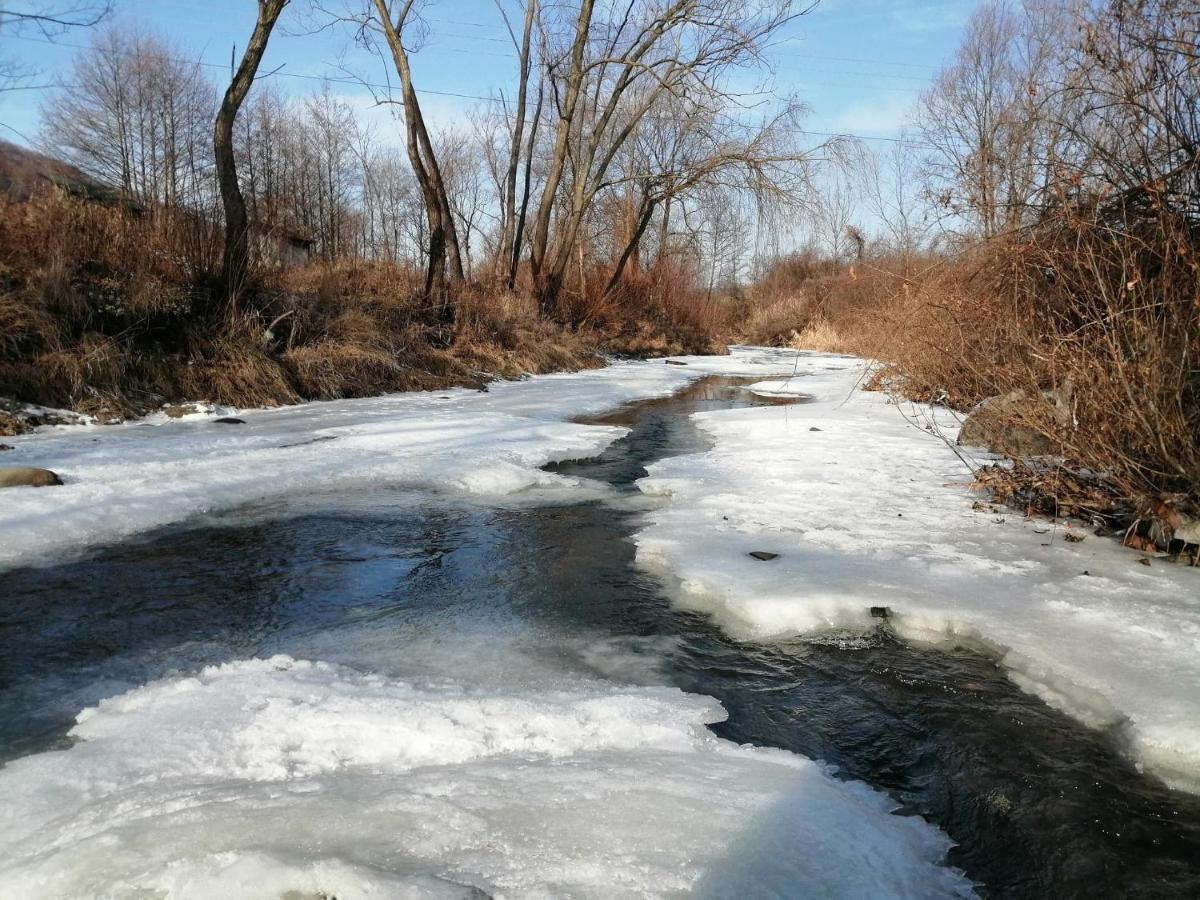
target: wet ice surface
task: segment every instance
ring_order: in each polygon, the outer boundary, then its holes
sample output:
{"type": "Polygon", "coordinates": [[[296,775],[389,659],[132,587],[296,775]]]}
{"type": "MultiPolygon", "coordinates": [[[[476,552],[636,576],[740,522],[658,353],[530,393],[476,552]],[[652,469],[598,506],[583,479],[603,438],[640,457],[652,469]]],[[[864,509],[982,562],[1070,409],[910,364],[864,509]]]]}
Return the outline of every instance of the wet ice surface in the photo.
{"type": "Polygon", "coordinates": [[[380,490],[322,498],[320,512],[269,508],[235,512],[201,528],[174,527],[64,566],[9,571],[0,640],[5,649],[0,715],[9,763],[0,773],[0,881],[18,897],[309,897],[556,897],[820,895],[854,897],[964,896],[968,882],[942,861],[950,842],[918,818],[891,815],[895,802],[863,785],[834,780],[820,764],[777,749],[740,748],[706,728],[726,715],[716,701],[672,686],[672,660],[683,640],[653,581],[633,567],[627,512],[599,500],[552,507],[515,501],[504,507],[380,490]]]}
{"type": "MultiPolygon", "coordinates": [[[[81,722],[75,735],[86,740],[65,754],[27,757],[0,775],[5,784],[28,795],[8,833],[37,827],[38,817],[74,808],[54,877],[106,877],[138,865],[150,870],[139,883],[182,896],[340,889],[339,898],[367,884],[383,896],[471,896],[468,883],[508,896],[682,891],[714,896],[804,895],[827,889],[845,896],[928,896],[955,890],[950,872],[927,867],[945,849],[929,831],[882,813],[877,795],[831,793],[829,780],[795,756],[743,754],[704,736],[717,714],[710,702],[672,687],[718,698],[730,714],[716,734],[828,760],[938,822],[960,845],[949,856],[993,896],[1180,896],[1197,894],[1197,802],[1135,774],[1107,733],[1086,730],[1017,689],[988,658],[968,651],[914,650],[877,633],[833,634],[765,648],[731,642],[698,616],[672,608],[658,582],[634,566],[630,536],[641,524],[639,495],[627,489],[661,454],[702,451],[708,442],[681,415],[735,404],[736,394],[714,387],[693,398],[611,418],[638,431],[587,463],[555,466],[556,474],[616,484],[585,503],[483,505],[394,491],[323,498],[301,516],[289,505],[236,514],[201,530],[175,528],[72,565],[7,573],[1,635],[0,733],[10,756],[60,744],[78,709],[131,689],[81,722]],[[406,721],[455,764],[429,769],[406,721]],[[230,666],[140,689],[148,680],[224,661],[230,666]],[[292,658],[257,664],[235,661],[276,654],[292,658]]],[[[59,895],[62,882],[8,880],[59,895]]],[[[47,876],[35,866],[6,874],[12,879],[47,876]]],[[[18,847],[44,846],[45,830],[18,847]]]]}
{"type": "Polygon", "coordinates": [[[1160,560],[1143,567],[1137,555],[1070,523],[1030,519],[972,503],[971,472],[959,456],[983,451],[953,446],[958,424],[953,413],[862,390],[863,364],[850,358],[808,356],[798,362],[799,377],[752,385],[752,391],[803,392],[810,402],[780,409],[739,409],[699,413],[694,422],[714,442],[710,451],[653,462],[638,488],[661,501],[636,535],[639,563],[667,578],[679,605],[706,613],[731,636],[767,643],[837,628],[870,628],[872,606],[891,609],[890,623],[906,640],[948,644],[970,643],[991,649],[1015,683],[1087,725],[1117,733],[1130,760],[1179,789],[1200,793],[1200,584],[1195,571],[1160,560]],[[778,555],[765,566],[749,555],[758,550],[778,555]]]}

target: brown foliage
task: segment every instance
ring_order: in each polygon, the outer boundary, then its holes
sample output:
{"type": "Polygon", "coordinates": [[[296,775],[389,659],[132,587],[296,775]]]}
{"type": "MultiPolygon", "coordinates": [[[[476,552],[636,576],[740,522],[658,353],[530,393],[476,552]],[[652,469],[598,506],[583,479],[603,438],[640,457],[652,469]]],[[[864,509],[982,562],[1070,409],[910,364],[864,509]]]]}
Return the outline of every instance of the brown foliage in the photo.
{"type": "Polygon", "coordinates": [[[1063,210],[1028,229],[970,247],[961,254],[908,267],[916,275],[901,277],[896,263],[876,260],[829,274],[818,269],[784,298],[761,304],[750,322],[749,338],[782,345],[813,323],[830,326],[851,352],[891,364],[890,382],[908,397],[944,403],[963,412],[987,397],[1022,390],[1030,399],[1015,423],[1049,437],[1055,453],[1089,470],[1102,473],[1126,496],[1200,497],[1200,236],[1194,223],[1168,212],[1122,216],[1096,208],[1088,213],[1063,210]],[[1040,402],[1046,391],[1054,391],[1059,402],[1040,402]]]}
{"type": "Polygon", "coordinates": [[[91,413],[106,421],[142,412],[173,400],[206,399],[237,406],[269,406],[311,398],[329,399],[457,385],[479,386],[490,379],[597,365],[601,335],[589,329],[572,330],[544,320],[528,297],[466,287],[458,298],[452,323],[420,301],[423,275],[399,264],[340,261],[257,273],[255,312],[226,318],[212,302],[202,270],[187,254],[196,236],[174,222],[121,206],[104,207],[48,191],[23,204],[0,199],[0,397],[91,413]]]}

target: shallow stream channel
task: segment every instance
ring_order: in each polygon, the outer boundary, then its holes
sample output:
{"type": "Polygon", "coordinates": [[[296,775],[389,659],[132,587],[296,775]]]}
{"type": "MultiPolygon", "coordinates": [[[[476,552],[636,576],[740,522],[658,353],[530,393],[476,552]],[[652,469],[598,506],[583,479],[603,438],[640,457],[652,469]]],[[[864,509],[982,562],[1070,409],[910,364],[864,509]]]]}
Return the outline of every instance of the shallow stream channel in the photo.
{"type": "Polygon", "coordinates": [[[893,797],[901,814],[922,815],[956,842],[946,862],[965,871],[981,896],[1003,898],[1200,898],[1200,799],[1168,789],[1127,763],[1114,736],[1085,728],[1015,687],[991,658],[974,649],[912,647],[894,638],[884,618],[870,634],[830,634],[769,646],[733,642],[699,616],[672,607],[665,585],[635,566],[633,536],[646,499],[635,488],[650,461],[706,449],[705,437],[687,418],[692,412],[772,402],[749,394],[745,379],[710,376],[669,398],[640,402],[588,421],[629,426],[631,432],[595,458],[552,465],[551,471],[600,483],[568,502],[485,505],[445,496],[386,490],[245,508],[102,549],[79,561],[5,573],[0,604],[0,762],[71,745],[68,733],[79,710],[157,678],[196,671],[206,665],[279,654],[340,664],[362,672],[487,683],[521,680],[528,673],[580,672],[624,683],[673,686],[720,700],[729,718],[709,727],[729,741],[796,752],[834,765],[840,778],[861,780],[893,797]]]}

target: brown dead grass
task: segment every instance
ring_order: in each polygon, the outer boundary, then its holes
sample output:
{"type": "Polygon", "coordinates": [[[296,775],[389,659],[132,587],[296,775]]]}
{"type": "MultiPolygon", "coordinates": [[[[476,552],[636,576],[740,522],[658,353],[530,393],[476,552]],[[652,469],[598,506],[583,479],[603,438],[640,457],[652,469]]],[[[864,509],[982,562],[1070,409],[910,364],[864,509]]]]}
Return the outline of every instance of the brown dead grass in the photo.
{"type": "Polygon", "coordinates": [[[255,272],[253,292],[236,319],[227,319],[212,285],[219,244],[202,220],[79,201],[49,190],[23,203],[0,198],[0,397],[87,412],[106,422],[151,410],[168,402],[203,399],[243,407],[279,405],[309,398],[330,399],[451,386],[481,386],[489,380],[603,365],[603,352],[645,355],[723,351],[716,335],[729,315],[727,306],[683,288],[689,274],[666,267],[632,275],[617,291],[604,293],[598,266],[585,293],[564,295],[563,314],[554,322],[543,319],[530,296],[474,286],[462,288],[451,311],[432,309],[418,300],[423,274],[401,265],[346,260],[255,272]]]}
{"type": "Polygon", "coordinates": [[[1012,422],[1046,435],[1055,453],[1080,470],[1099,473],[1126,498],[1162,497],[1178,508],[1200,510],[1200,238],[1195,225],[1165,213],[1139,214],[1123,224],[1075,212],[1049,218],[1036,229],[972,247],[952,257],[906,261],[876,260],[834,271],[816,269],[800,284],[786,283],[788,294],[775,300],[761,297],[747,329],[752,340],[841,350],[887,363],[887,386],[915,399],[941,402],[965,412],[987,397],[1021,390],[1030,400],[1012,422]],[[1053,392],[1058,402],[1042,402],[1043,392],[1053,392]]]}

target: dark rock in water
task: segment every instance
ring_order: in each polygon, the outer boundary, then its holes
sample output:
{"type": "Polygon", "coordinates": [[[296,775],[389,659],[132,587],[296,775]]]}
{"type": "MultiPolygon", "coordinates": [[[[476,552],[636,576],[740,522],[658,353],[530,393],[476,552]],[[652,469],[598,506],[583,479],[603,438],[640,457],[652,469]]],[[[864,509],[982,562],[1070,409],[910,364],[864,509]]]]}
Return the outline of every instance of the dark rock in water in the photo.
{"type": "Polygon", "coordinates": [[[874,606],[869,608],[870,616],[874,618],[879,618],[886,619],[890,617],[890,608],[883,606],[874,606]]]}
{"type": "Polygon", "coordinates": [[[769,561],[778,558],[779,554],[766,551],[752,551],[748,554],[754,558],[761,561],[769,561]]]}
{"type": "Polygon", "coordinates": [[[0,443],[0,452],[8,451],[14,449],[12,445],[4,444],[0,443]]]}
{"type": "Polygon", "coordinates": [[[23,486],[41,487],[61,485],[62,482],[58,475],[50,470],[32,467],[2,467],[0,471],[0,488],[23,486]]]}
{"type": "Polygon", "coordinates": [[[245,424],[245,420],[235,417],[222,417],[213,419],[214,423],[235,425],[245,424]]]}
{"type": "Polygon", "coordinates": [[[815,426],[813,426],[809,428],[810,433],[811,432],[819,432],[824,430],[820,428],[815,426]]]}
{"type": "Polygon", "coordinates": [[[683,366],[689,365],[685,362],[669,359],[667,359],[663,362],[668,365],[683,366]]]}

